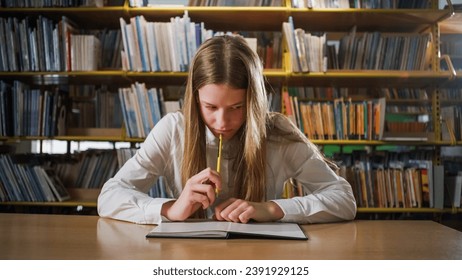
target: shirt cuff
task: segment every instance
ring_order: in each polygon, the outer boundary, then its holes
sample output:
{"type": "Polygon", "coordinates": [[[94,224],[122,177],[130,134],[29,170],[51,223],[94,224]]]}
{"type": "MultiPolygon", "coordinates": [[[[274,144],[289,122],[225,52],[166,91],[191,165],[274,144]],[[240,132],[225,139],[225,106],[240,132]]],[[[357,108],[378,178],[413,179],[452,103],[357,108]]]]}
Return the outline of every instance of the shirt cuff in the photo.
{"type": "Polygon", "coordinates": [[[167,202],[171,201],[176,199],[166,198],[155,198],[146,206],[145,213],[145,220],[147,224],[159,224],[162,222],[169,221],[166,217],[162,216],[161,213],[162,205],[167,202]]]}
{"type": "Polygon", "coordinates": [[[300,207],[297,202],[291,199],[277,199],[275,200],[270,200],[273,202],[277,204],[282,210],[284,214],[283,218],[282,218],[278,221],[285,222],[294,222],[296,223],[300,221],[300,213],[304,213],[301,211],[300,207]]]}

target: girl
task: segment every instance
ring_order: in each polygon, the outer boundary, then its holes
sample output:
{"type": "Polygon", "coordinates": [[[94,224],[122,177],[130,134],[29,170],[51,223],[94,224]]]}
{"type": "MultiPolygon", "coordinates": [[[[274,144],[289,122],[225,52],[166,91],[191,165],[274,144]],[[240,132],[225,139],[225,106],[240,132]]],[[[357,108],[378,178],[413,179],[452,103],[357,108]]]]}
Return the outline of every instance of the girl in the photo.
{"type": "Polygon", "coordinates": [[[191,63],[186,87],[184,107],[182,111],[168,114],[154,127],[134,157],[127,161],[114,177],[106,182],[98,199],[98,212],[100,216],[146,224],[158,224],[163,220],[180,221],[193,217],[204,217],[235,222],[246,223],[251,220],[259,222],[274,221],[306,223],[328,222],[354,219],[356,212],[356,204],[351,187],[347,181],[334,173],[335,166],[322,156],[319,150],[284,115],[269,112],[262,65],[258,56],[249,47],[241,36],[219,36],[210,39],[201,45],[191,63]],[[291,178],[296,179],[303,187],[305,195],[291,198],[282,198],[284,182],[291,178]],[[152,198],[146,194],[159,176],[164,176],[167,190],[171,198],[152,198]],[[216,172],[218,140],[220,135],[224,138],[220,173],[216,172]]]}

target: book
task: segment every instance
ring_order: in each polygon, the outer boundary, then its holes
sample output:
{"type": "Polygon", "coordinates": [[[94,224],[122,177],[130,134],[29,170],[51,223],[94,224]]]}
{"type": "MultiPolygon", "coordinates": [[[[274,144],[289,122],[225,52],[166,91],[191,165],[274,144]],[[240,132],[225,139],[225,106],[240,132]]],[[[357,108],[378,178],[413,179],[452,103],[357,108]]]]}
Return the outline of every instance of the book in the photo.
{"type": "Polygon", "coordinates": [[[239,237],[274,239],[301,240],[307,240],[308,238],[297,223],[247,223],[247,224],[228,222],[216,221],[187,221],[185,222],[163,222],[146,235],[147,238],[214,238],[223,239],[239,237]]]}
{"type": "Polygon", "coordinates": [[[460,207],[462,199],[462,171],[460,171],[455,175],[448,176],[444,178],[444,184],[447,192],[448,193],[444,195],[444,200],[448,202],[444,206],[451,207],[456,207],[456,208],[460,207]]]}

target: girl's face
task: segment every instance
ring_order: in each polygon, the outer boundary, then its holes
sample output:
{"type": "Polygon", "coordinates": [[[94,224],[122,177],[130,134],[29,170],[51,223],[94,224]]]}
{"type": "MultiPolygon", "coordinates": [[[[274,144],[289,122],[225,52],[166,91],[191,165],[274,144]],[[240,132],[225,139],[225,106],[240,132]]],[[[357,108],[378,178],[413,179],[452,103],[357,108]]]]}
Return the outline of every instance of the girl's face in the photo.
{"type": "Polygon", "coordinates": [[[227,140],[233,137],[241,127],[245,121],[246,117],[246,90],[232,88],[226,85],[218,84],[210,84],[204,86],[198,90],[200,111],[204,122],[217,138],[221,134],[223,135],[223,139],[227,140]]]}

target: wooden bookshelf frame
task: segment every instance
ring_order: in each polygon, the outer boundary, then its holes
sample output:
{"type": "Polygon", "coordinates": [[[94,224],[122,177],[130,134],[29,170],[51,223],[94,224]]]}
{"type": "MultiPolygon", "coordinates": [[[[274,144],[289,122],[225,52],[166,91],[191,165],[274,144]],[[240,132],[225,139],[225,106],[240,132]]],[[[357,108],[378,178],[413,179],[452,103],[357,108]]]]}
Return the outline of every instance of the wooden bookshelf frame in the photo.
{"type": "MultiPolygon", "coordinates": [[[[435,87],[442,84],[451,79],[452,75],[450,71],[409,71],[367,70],[351,71],[353,70],[330,70],[326,72],[296,73],[289,72],[282,69],[264,69],[264,75],[270,83],[287,83],[293,86],[302,86],[307,85],[315,87],[328,87],[332,86],[341,87],[350,87],[354,88],[363,87],[389,87],[404,88],[409,87],[428,88],[435,87]]],[[[17,80],[36,85],[79,84],[85,83],[90,84],[102,83],[124,85],[129,85],[135,81],[163,85],[184,85],[188,72],[139,72],[116,70],[102,70],[100,71],[43,72],[0,72],[0,79],[8,81],[17,80]]]]}
{"type": "Polygon", "coordinates": [[[66,188],[70,194],[71,199],[66,201],[60,202],[26,202],[22,201],[8,202],[0,202],[0,207],[1,205],[16,206],[29,206],[52,207],[76,207],[97,208],[97,199],[99,194],[101,190],[99,189],[94,189],[72,188],[66,188]]]}

